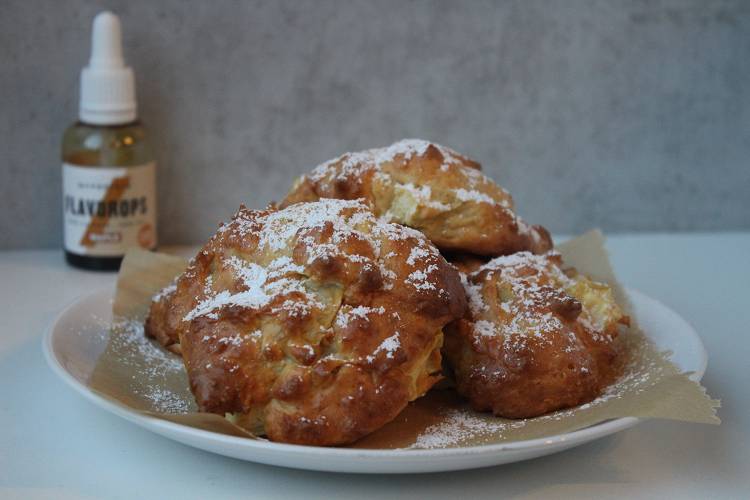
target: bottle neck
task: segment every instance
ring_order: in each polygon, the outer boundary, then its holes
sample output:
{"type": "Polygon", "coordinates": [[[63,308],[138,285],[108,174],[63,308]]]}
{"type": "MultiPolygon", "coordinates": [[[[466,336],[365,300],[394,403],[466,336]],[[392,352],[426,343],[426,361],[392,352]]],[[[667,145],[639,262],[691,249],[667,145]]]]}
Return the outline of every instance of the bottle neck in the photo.
{"type": "Polygon", "coordinates": [[[82,107],[79,111],[79,120],[84,123],[92,125],[103,126],[116,126],[137,122],[137,114],[135,109],[107,110],[98,110],[86,109],[82,107]]]}
{"type": "Polygon", "coordinates": [[[124,128],[136,126],[141,126],[142,124],[141,120],[137,118],[128,122],[120,123],[93,123],[85,121],[80,115],[76,125],[79,125],[91,128],[111,129],[124,128]]]}
{"type": "Polygon", "coordinates": [[[80,86],[79,117],[83,122],[99,125],[113,125],[122,124],[134,121],[137,117],[137,103],[136,99],[133,73],[130,68],[116,69],[94,69],[87,67],[81,71],[80,86]]]}

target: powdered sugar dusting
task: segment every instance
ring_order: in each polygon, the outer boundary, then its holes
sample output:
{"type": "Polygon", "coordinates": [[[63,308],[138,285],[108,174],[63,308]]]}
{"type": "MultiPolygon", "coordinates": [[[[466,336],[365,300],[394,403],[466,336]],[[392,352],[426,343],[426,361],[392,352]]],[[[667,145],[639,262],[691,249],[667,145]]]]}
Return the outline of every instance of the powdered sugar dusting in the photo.
{"type": "Polygon", "coordinates": [[[471,312],[474,316],[478,316],[489,309],[489,308],[482,297],[481,292],[482,287],[481,284],[475,284],[469,281],[466,274],[462,272],[459,272],[460,278],[466,292],[469,307],[471,312]]]}
{"type": "Polygon", "coordinates": [[[470,201],[475,202],[486,203],[494,205],[497,204],[497,201],[488,195],[479,191],[473,190],[467,190],[462,188],[458,188],[454,190],[454,192],[457,198],[462,201],[470,201]]]}
{"type": "MultiPolygon", "coordinates": [[[[403,230],[375,218],[360,201],[324,199],[314,203],[299,203],[282,210],[259,215],[240,211],[231,222],[222,226],[219,233],[231,231],[240,236],[257,235],[259,247],[277,252],[289,247],[290,241],[298,234],[330,225],[333,231],[330,243],[316,243],[309,238],[307,264],[324,257],[342,255],[340,244],[352,237],[369,243],[376,257],[380,251],[378,237],[385,235],[392,239],[407,237],[403,230]],[[348,216],[341,215],[348,210],[348,216]]],[[[276,296],[297,294],[295,300],[284,302],[294,309],[289,312],[298,315],[311,307],[323,307],[303,285],[304,267],[296,263],[288,256],[280,256],[265,267],[231,255],[224,263],[243,284],[243,290],[234,293],[224,290],[218,293],[206,289],[207,297],[185,316],[184,320],[188,321],[201,316],[210,316],[223,307],[236,306],[257,309],[267,306],[276,296]]],[[[360,255],[347,255],[351,261],[367,264],[368,258],[360,255]]]]}
{"type": "Polygon", "coordinates": [[[167,413],[185,413],[192,410],[192,399],[185,378],[185,370],[182,359],[178,356],[165,350],[153,341],[145,337],[143,323],[137,320],[127,319],[120,319],[111,324],[111,351],[118,353],[117,362],[128,367],[133,373],[132,378],[133,384],[130,390],[150,403],[152,411],[167,413]],[[170,387],[167,381],[178,379],[178,375],[183,377],[184,387],[170,387]]]}
{"type": "Polygon", "coordinates": [[[407,448],[414,449],[426,449],[445,448],[460,445],[465,442],[476,440],[483,437],[490,438],[510,428],[518,428],[524,426],[523,421],[509,422],[498,419],[494,423],[492,420],[465,409],[447,409],[444,414],[442,422],[429,427],[417,437],[416,442],[407,448]]]}
{"type": "Polygon", "coordinates": [[[372,355],[368,356],[367,357],[368,362],[373,362],[376,356],[381,352],[385,352],[385,356],[389,359],[393,359],[395,353],[401,346],[399,335],[400,335],[397,330],[393,335],[383,340],[379,346],[373,351],[372,355]]]}
{"type": "Polygon", "coordinates": [[[407,276],[406,282],[418,290],[435,290],[436,288],[435,284],[429,279],[429,274],[439,268],[436,264],[431,264],[426,269],[414,271],[407,276]]]}
{"type": "MultiPolygon", "coordinates": [[[[477,169],[466,165],[466,160],[453,150],[435,143],[417,139],[404,139],[386,147],[347,153],[317,166],[308,176],[313,182],[332,181],[355,183],[361,183],[363,178],[370,172],[382,182],[393,184],[397,197],[405,195],[410,197],[419,205],[443,212],[455,209],[456,201],[486,203],[512,209],[512,199],[506,191],[498,186],[477,169]],[[411,182],[400,182],[393,178],[383,170],[383,166],[399,158],[407,162],[415,157],[424,156],[430,147],[436,148],[442,158],[439,170],[446,173],[453,170],[464,178],[468,189],[462,188],[445,191],[453,194],[453,198],[446,200],[434,199],[431,187],[425,184],[417,185],[411,182]],[[501,195],[498,200],[481,190],[489,187],[494,191],[498,191],[501,195]]],[[[386,214],[392,218],[396,218],[389,210],[386,214]]]]}
{"type": "Polygon", "coordinates": [[[467,408],[447,408],[442,411],[442,419],[439,423],[429,426],[418,435],[414,443],[406,448],[413,449],[429,449],[471,446],[498,441],[511,436],[513,431],[519,430],[532,424],[537,425],[552,421],[560,421],[576,417],[581,412],[586,412],[605,405],[612,400],[627,395],[637,395],[652,386],[661,374],[658,366],[652,363],[646,366],[636,366],[608,388],[604,393],[589,403],[529,419],[507,419],[496,417],[486,413],[477,413],[467,408]]]}
{"type": "Polygon", "coordinates": [[[417,264],[418,260],[425,259],[431,257],[435,255],[434,249],[425,245],[419,245],[412,248],[406,262],[410,265],[413,266],[417,264]]]}
{"type": "Polygon", "coordinates": [[[287,257],[279,257],[273,261],[265,268],[255,263],[245,261],[235,256],[231,256],[224,262],[241,281],[245,289],[236,293],[232,293],[226,290],[216,293],[206,287],[207,297],[196,305],[184,318],[185,322],[201,316],[207,316],[226,306],[235,306],[258,309],[268,305],[274,297],[281,294],[288,295],[295,292],[300,294],[313,304],[322,307],[304,287],[301,281],[288,275],[303,273],[304,268],[295,264],[287,257]]]}
{"type": "Polygon", "coordinates": [[[129,351],[137,353],[139,359],[143,360],[148,366],[150,375],[155,375],[167,372],[178,372],[184,370],[184,366],[181,358],[165,350],[149,339],[144,334],[144,326],[141,321],[130,319],[119,319],[112,324],[112,328],[119,333],[113,336],[113,342],[123,347],[127,347],[129,351]]]}
{"type": "Polygon", "coordinates": [[[508,342],[519,341],[512,336],[525,336],[530,334],[542,338],[548,333],[558,331],[563,328],[563,324],[552,312],[539,313],[534,309],[534,305],[548,300],[551,291],[549,287],[542,286],[540,281],[545,276],[551,277],[552,282],[556,283],[556,287],[565,288],[573,285],[574,281],[565,275],[559,267],[550,261],[550,257],[557,254],[537,255],[527,252],[520,252],[512,255],[495,258],[482,266],[468,276],[462,274],[462,280],[468,299],[470,310],[475,320],[473,327],[476,334],[484,337],[503,335],[508,342]],[[500,311],[504,313],[503,317],[495,317],[482,295],[483,285],[479,278],[490,279],[492,276],[485,271],[502,272],[502,282],[510,287],[511,297],[498,303],[500,311]]]}
{"type": "Polygon", "coordinates": [[[152,386],[152,390],[143,394],[160,412],[177,414],[189,412],[190,406],[183,396],[167,389],[156,386],[152,386]]]}
{"type": "Polygon", "coordinates": [[[152,297],[152,301],[157,302],[163,299],[167,298],[171,295],[176,292],[176,284],[174,281],[173,283],[164,288],[152,297]]]}
{"type": "MultiPolygon", "coordinates": [[[[291,317],[301,317],[311,314],[314,309],[327,307],[318,298],[314,286],[310,286],[307,266],[336,259],[344,259],[361,267],[363,272],[379,272],[384,290],[392,289],[397,275],[387,260],[398,255],[392,251],[381,257],[381,247],[384,241],[413,240],[414,246],[406,260],[414,269],[406,281],[419,290],[436,290],[431,274],[438,269],[439,252],[428,242],[423,234],[413,229],[378,218],[359,200],[322,199],[316,202],[295,204],[278,211],[250,211],[242,208],[230,222],[220,228],[216,237],[239,237],[248,245],[257,244],[256,254],[282,254],[269,263],[265,264],[233,255],[225,256],[218,264],[236,278],[235,286],[229,289],[214,290],[210,275],[206,278],[202,296],[196,297],[197,305],[183,317],[184,322],[201,317],[216,319],[223,308],[236,307],[256,310],[271,307],[270,313],[284,313],[291,317]],[[362,248],[362,242],[369,247],[369,251],[360,249],[358,253],[347,253],[351,242],[357,242],[356,248],[362,248]],[[296,261],[291,257],[292,251],[300,243],[304,244],[304,253],[294,253],[296,261]],[[325,234],[323,241],[319,241],[319,234],[325,234]]],[[[346,324],[350,315],[357,315],[357,309],[338,319],[339,323],[346,324]]]]}
{"type": "Polygon", "coordinates": [[[336,325],[343,328],[349,325],[350,321],[354,318],[369,322],[371,315],[383,315],[387,312],[384,307],[380,306],[376,308],[361,305],[347,310],[343,308],[339,310],[335,320],[336,325]]]}
{"type": "Polygon", "coordinates": [[[363,170],[379,170],[382,165],[393,161],[400,156],[407,161],[415,156],[421,156],[425,154],[430,146],[436,147],[443,157],[443,166],[447,169],[450,164],[462,165],[462,161],[454,150],[434,143],[419,139],[405,139],[383,148],[377,148],[356,152],[350,152],[326,162],[316,167],[310,175],[311,180],[318,181],[334,173],[334,169],[338,165],[336,176],[342,179],[350,178],[355,179],[360,178],[363,170]]]}

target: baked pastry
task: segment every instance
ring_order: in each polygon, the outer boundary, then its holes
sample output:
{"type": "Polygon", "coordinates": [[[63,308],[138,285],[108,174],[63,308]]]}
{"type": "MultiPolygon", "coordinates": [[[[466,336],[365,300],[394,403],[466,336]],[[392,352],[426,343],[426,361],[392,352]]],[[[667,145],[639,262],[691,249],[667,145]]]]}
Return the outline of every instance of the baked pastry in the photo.
{"type": "Polygon", "coordinates": [[[442,251],[459,251],[492,256],[508,254],[524,250],[542,254],[553,246],[548,232],[540,226],[529,226],[514,213],[513,200],[508,192],[480,172],[480,164],[448,148],[422,140],[402,140],[388,147],[346,154],[317,166],[310,174],[300,177],[281,203],[282,207],[298,202],[318,200],[322,198],[361,199],[378,215],[388,220],[420,230],[442,251]]]}
{"type": "Polygon", "coordinates": [[[148,333],[167,345],[179,342],[193,393],[201,411],[228,415],[235,423],[276,441],[315,445],[348,444],[391,421],[410,401],[421,396],[441,378],[442,327],[465,313],[466,299],[458,273],[419,231],[377,219],[360,201],[328,200],[296,204],[281,210],[250,210],[243,208],[209,240],[174,285],[154,301],[146,326],[148,333]]]}
{"type": "Polygon", "coordinates": [[[620,367],[617,341],[619,326],[628,324],[628,319],[616,303],[611,288],[570,270],[564,272],[560,255],[553,252],[543,255],[521,252],[513,255],[496,258],[469,271],[465,261],[462,277],[469,304],[466,317],[452,323],[444,329],[446,337],[443,353],[454,373],[458,392],[468,398],[475,411],[491,411],[498,416],[513,418],[535,417],[554,410],[575,406],[593,400],[617,377],[620,367]]]}

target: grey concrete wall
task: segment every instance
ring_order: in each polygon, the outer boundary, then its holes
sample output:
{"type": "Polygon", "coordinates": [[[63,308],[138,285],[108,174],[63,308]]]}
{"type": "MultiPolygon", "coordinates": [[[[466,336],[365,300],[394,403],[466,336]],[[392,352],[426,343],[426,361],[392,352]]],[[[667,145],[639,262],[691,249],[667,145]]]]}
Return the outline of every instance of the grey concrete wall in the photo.
{"type": "Polygon", "coordinates": [[[557,232],[575,232],[597,225],[608,231],[750,229],[750,2],[686,1],[351,2],[107,1],[4,1],[0,14],[0,248],[56,246],[60,244],[60,188],[59,139],[64,128],[77,116],[78,72],[88,58],[90,20],[99,9],[111,8],[123,17],[126,57],[136,72],[140,107],[158,153],[161,238],[166,243],[199,242],[242,202],[257,208],[282,195],[296,175],[343,151],[383,145],[402,137],[421,137],[441,142],[483,161],[487,172],[513,193],[524,216],[557,232]]]}

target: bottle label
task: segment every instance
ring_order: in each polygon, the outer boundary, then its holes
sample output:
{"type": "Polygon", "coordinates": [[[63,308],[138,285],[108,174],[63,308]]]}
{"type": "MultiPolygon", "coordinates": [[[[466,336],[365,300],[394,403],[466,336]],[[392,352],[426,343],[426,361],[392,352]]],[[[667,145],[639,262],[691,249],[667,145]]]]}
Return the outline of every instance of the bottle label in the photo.
{"type": "Polygon", "coordinates": [[[86,167],[63,163],[64,248],[68,251],[78,255],[116,257],[122,256],[128,248],[137,247],[152,249],[156,247],[156,216],[155,162],[133,167],[86,167]]]}

